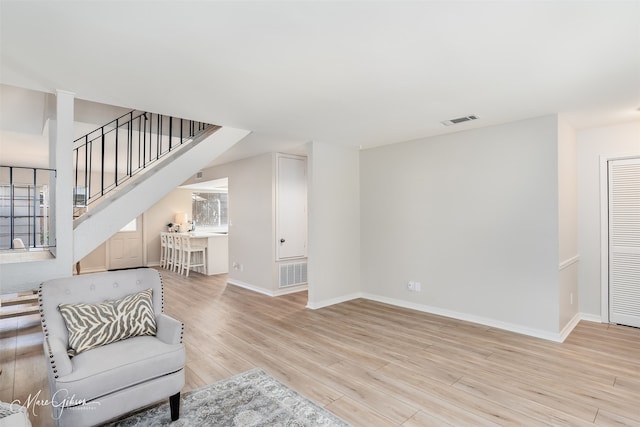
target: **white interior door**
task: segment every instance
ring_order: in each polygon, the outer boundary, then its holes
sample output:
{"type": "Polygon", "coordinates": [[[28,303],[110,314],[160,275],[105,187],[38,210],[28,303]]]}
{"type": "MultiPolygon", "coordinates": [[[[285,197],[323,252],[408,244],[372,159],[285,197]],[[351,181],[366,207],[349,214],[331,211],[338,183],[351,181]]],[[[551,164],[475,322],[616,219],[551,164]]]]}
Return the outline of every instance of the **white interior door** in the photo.
{"type": "Polygon", "coordinates": [[[608,167],[609,189],[608,195],[609,205],[609,318],[611,322],[632,326],[640,327],[640,158],[616,160],[610,161],[608,167]]]}
{"type": "Polygon", "coordinates": [[[108,270],[118,269],[133,268],[143,266],[143,245],[142,224],[141,217],[138,217],[124,227],[110,238],[107,245],[108,251],[108,270]]]}
{"type": "Polygon", "coordinates": [[[307,242],[306,177],[306,158],[280,155],[277,157],[276,218],[276,238],[277,256],[279,260],[285,259],[306,257],[307,242]]]}

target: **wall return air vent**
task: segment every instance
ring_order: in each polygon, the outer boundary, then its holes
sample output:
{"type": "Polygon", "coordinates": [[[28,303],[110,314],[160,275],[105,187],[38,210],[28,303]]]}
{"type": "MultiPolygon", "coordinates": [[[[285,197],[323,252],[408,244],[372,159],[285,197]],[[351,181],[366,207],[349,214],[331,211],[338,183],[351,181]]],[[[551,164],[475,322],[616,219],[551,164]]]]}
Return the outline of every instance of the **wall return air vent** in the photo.
{"type": "Polygon", "coordinates": [[[441,123],[446,126],[449,126],[466,122],[476,120],[478,119],[478,117],[474,115],[468,115],[470,116],[466,116],[443,121],[441,123]]]}
{"type": "Polygon", "coordinates": [[[299,285],[307,283],[307,262],[302,262],[300,263],[295,263],[281,264],[279,271],[279,288],[284,288],[286,287],[299,285]]]}

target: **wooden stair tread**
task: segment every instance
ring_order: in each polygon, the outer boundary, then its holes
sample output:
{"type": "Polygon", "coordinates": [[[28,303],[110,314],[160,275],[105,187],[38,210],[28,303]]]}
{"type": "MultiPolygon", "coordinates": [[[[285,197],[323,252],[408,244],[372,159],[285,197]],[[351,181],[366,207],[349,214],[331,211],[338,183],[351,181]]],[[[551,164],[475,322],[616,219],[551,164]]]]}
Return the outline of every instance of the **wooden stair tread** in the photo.
{"type": "Polygon", "coordinates": [[[23,316],[39,313],[39,307],[36,305],[28,305],[24,307],[5,309],[0,309],[0,318],[7,318],[23,316]]]}
{"type": "Polygon", "coordinates": [[[38,294],[34,290],[29,292],[25,292],[10,294],[0,295],[0,319],[30,315],[39,313],[38,294]]]}
{"type": "Polygon", "coordinates": [[[0,296],[0,307],[15,305],[21,304],[36,303],[38,300],[38,295],[35,293],[30,293],[26,294],[13,294],[0,296]]]}

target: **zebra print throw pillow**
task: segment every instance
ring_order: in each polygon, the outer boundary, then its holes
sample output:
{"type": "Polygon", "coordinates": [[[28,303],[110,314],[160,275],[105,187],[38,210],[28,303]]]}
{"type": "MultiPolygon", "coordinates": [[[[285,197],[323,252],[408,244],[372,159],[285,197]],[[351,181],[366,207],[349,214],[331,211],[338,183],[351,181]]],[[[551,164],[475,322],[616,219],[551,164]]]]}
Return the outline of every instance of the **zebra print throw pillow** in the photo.
{"type": "Polygon", "coordinates": [[[156,335],[156,325],[152,299],[152,289],[150,288],[144,291],[127,296],[122,299],[95,304],[60,304],[58,308],[64,319],[69,333],[69,356],[73,356],[90,349],[135,336],[148,335],[156,335]]]}

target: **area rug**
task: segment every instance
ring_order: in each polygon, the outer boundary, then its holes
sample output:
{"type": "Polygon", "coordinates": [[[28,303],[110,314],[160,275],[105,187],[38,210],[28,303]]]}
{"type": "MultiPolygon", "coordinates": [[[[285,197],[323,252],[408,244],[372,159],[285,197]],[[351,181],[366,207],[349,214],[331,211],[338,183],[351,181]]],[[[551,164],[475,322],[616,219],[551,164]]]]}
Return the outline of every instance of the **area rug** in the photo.
{"type": "Polygon", "coordinates": [[[276,380],[260,369],[257,368],[190,392],[183,393],[181,400],[180,417],[176,422],[171,422],[168,402],[128,416],[107,425],[111,427],[140,426],[167,426],[176,427],[227,426],[231,427],[272,426],[303,427],[329,426],[350,427],[347,423],[276,380]]]}

